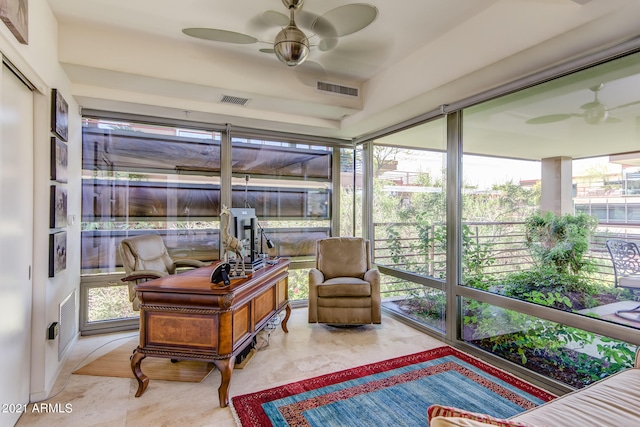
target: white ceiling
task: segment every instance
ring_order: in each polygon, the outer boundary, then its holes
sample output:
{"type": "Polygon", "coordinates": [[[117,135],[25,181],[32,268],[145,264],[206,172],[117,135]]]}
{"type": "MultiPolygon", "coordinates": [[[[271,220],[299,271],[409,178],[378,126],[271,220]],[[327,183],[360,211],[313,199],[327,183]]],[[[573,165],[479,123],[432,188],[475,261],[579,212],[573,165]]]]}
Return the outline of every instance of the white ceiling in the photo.
{"type": "MultiPolygon", "coordinates": [[[[280,0],[137,0],[129,1],[97,0],[48,0],[58,22],[59,58],[72,83],[73,95],[82,107],[128,112],[343,138],[356,137],[385,127],[575,57],[639,35],[640,0],[367,0],[380,11],[376,20],[365,29],[339,39],[338,47],[327,52],[312,51],[307,65],[320,64],[323,80],[361,89],[359,98],[320,92],[310,85],[318,78],[317,67],[290,70],[272,55],[258,52],[269,43],[238,45],[190,38],[180,31],[186,27],[206,27],[246,33],[266,42],[273,39],[279,27],[258,29],[256,22],[266,10],[288,13],[280,0]],[[250,99],[244,107],[219,103],[223,94],[250,99]]],[[[318,15],[357,1],[341,0],[305,0],[303,10],[318,15]]]]}

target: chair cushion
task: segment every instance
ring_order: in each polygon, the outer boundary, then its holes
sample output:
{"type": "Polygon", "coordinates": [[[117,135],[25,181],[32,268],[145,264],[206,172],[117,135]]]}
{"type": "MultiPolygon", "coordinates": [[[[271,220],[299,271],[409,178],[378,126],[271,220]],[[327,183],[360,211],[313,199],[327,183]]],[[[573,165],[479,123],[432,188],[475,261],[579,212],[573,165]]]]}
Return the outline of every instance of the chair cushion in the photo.
{"type": "Polygon", "coordinates": [[[369,297],[371,294],[371,287],[370,283],[358,278],[350,277],[340,277],[327,280],[318,286],[318,297],[369,297]]]}
{"type": "Polygon", "coordinates": [[[319,297],[317,301],[318,311],[322,309],[345,309],[349,313],[357,309],[366,309],[370,317],[372,305],[372,299],[369,297],[338,297],[334,298],[328,297],[319,297]]]}
{"type": "Polygon", "coordinates": [[[334,237],[332,238],[322,239],[317,242],[317,263],[318,269],[322,271],[326,280],[331,278],[348,276],[353,277],[363,278],[365,273],[369,268],[367,248],[366,240],[355,237],[334,237]]]}

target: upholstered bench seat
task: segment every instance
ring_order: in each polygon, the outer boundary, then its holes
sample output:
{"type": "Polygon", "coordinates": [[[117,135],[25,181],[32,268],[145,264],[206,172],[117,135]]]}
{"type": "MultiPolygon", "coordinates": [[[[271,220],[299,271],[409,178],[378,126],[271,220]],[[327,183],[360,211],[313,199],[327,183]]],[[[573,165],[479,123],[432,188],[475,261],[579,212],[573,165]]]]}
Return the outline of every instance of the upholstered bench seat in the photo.
{"type": "Polygon", "coordinates": [[[640,369],[629,369],[618,373],[584,388],[560,397],[554,400],[512,418],[515,421],[525,422],[536,425],[545,425],[563,427],[567,427],[640,426],[640,369]]]}

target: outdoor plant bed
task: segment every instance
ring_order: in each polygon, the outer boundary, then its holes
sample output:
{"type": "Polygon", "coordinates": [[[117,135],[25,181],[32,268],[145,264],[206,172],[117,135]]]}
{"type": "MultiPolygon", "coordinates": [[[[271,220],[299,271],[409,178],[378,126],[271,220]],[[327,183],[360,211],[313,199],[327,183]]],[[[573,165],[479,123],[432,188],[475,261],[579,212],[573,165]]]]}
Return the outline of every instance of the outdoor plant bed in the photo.
{"type": "MultiPolygon", "coordinates": [[[[518,348],[517,344],[504,345],[498,348],[494,348],[494,343],[488,338],[468,341],[468,342],[499,357],[525,367],[535,372],[563,383],[575,388],[582,388],[598,380],[614,373],[617,369],[611,373],[611,366],[600,358],[591,356],[585,353],[566,348],[556,352],[550,352],[543,348],[534,350],[527,349],[523,352],[527,362],[522,365],[522,356],[517,352],[518,348]]],[[[511,339],[507,334],[505,340],[511,339]]],[[[513,341],[518,337],[513,336],[513,341]]]]}
{"type": "Polygon", "coordinates": [[[444,331],[445,325],[445,318],[444,307],[438,312],[432,300],[417,298],[411,298],[393,301],[386,301],[382,304],[389,309],[404,316],[431,327],[440,331],[444,331]]]}

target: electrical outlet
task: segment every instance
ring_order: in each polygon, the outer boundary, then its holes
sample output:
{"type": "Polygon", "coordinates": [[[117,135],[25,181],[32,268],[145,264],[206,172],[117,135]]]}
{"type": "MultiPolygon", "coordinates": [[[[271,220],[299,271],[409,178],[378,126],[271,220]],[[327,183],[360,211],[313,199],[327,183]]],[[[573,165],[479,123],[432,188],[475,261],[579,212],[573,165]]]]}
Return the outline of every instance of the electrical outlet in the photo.
{"type": "Polygon", "coordinates": [[[48,330],[48,338],[49,340],[53,340],[58,336],[59,332],[59,324],[58,322],[54,322],[49,325],[48,330]]]}

